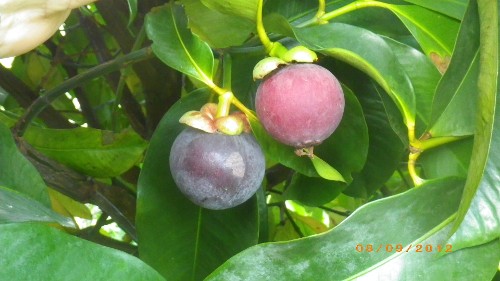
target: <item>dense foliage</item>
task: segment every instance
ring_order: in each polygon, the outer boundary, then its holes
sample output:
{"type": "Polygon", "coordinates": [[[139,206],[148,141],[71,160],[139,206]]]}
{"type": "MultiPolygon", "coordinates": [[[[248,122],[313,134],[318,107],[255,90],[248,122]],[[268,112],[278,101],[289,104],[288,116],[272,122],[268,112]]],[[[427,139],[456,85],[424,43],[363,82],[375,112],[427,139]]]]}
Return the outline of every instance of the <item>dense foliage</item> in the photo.
{"type": "MultiPolygon", "coordinates": [[[[497,109],[499,90],[499,2],[491,0],[447,1],[417,0],[358,1],[250,0],[195,0],[165,1],[109,0],[77,2],[79,7],[46,4],[41,10],[38,1],[24,1],[22,5],[0,0],[0,57],[17,56],[0,60],[0,245],[0,280],[275,280],[491,280],[498,272],[500,257],[500,113],[497,109]],[[242,111],[265,158],[265,174],[260,187],[251,198],[223,211],[196,206],[185,194],[191,183],[189,176],[179,179],[178,170],[189,171],[171,151],[174,141],[187,128],[178,119],[208,103],[231,103],[231,111],[242,111]],[[291,64],[287,50],[298,46],[318,56],[314,62],[331,72],[340,82],[345,103],[340,124],[329,127],[322,143],[298,157],[295,143],[282,144],[269,134],[255,111],[256,92],[263,81],[253,79],[255,64],[270,55],[291,64]],[[22,31],[22,41],[9,41],[14,26],[22,31]]],[[[175,147],[192,162],[216,149],[223,155],[244,150],[244,166],[258,148],[251,135],[221,136],[211,143],[205,135],[195,151],[182,135],[175,147]]],[[[203,166],[202,171],[218,176],[221,169],[239,167],[203,166]]],[[[318,101],[315,113],[327,111],[327,105],[318,101]]],[[[261,171],[248,178],[260,181],[261,171]]],[[[287,131],[291,136],[301,125],[287,131]]],[[[221,183],[235,178],[217,178],[221,183]]],[[[196,136],[202,133],[187,129],[196,136]]]]}

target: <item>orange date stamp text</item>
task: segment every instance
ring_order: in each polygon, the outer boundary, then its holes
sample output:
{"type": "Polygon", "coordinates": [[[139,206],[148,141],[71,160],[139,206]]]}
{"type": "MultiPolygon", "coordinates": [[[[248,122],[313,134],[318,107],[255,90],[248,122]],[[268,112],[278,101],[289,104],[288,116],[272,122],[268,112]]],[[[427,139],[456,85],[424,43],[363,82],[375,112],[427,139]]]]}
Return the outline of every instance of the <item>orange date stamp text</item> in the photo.
{"type": "Polygon", "coordinates": [[[373,252],[377,253],[382,252],[390,253],[395,252],[399,253],[400,252],[405,252],[410,253],[408,252],[424,253],[439,252],[452,253],[452,244],[447,244],[443,245],[439,244],[434,245],[432,244],[411,244],[407,245],[399,244],[357,244],[355,248],[356,251],[361,253],[364,252],[370,253],[373,252]]]}

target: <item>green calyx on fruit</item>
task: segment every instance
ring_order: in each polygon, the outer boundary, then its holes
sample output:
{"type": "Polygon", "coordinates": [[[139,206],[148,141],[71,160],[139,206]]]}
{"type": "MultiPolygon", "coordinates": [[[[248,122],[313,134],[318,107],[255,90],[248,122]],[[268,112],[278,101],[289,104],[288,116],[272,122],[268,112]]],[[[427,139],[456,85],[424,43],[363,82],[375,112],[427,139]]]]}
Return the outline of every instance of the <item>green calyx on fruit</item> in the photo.
{"type": "Polygon", "coordinates": [[[198,111],[187,111],[179,120],[179,122],[196,129],[209,133],[219,133],[232,136],[241,134],[243,132],[247,133],[251,131],[246,115],[240,112],[235,112],[228,114],[223,114],[223,116],[217,116],[219,106],[214,103],[207,103],[198,111]]]}
{"type": "Polygon", "coordinates": [[[280,58],[289,50],[279,42],[271,42],[270,46],[268,50],[268,54],[272,57],[278,57],[280,58]]]}
{"type": "Polygon", "coordinates": [[[287,65],[290,63],[311,63],[317,61],[318,57],[317,57],[316,53],[307,48],[303,46],[298,46],[291,48],[293,49],[288,50],[282,45],[278,42],[273,42],[280,48],[275,48],[281,51],[279,52],[270,52],[271,57],[267,57],[259,61],[255,66],[253,70],[253,79],[255,80],[262,79],[266,76],[280,67],[287,65]]]}
{"type": "Polygon", "coordinates": [[[266,57],[258,62],[255,66],[253,70],[253,79],[255,80],[262,79],[267,75],[278,68],[279,67],[288,63],[279,58],[275,57],[266,57]]]}
{"type": "Polygon", "coordinates": [[[283,60],[290,63],[290,62],[305,63],[311,63],[317,61],[318,58],[315,52],[303,46],[296,46],[286,52],[282,57],[283,60]]]}
{"type": "Polygon", "coordinates": [[[215,119],[215,127],[216,127],[218,131],[224,134],[234,136],[234,135],[238,135],[242,133],[244,128],[243,124],[243,120],[238,116],[230,115],[221,117],[215,119]]]}

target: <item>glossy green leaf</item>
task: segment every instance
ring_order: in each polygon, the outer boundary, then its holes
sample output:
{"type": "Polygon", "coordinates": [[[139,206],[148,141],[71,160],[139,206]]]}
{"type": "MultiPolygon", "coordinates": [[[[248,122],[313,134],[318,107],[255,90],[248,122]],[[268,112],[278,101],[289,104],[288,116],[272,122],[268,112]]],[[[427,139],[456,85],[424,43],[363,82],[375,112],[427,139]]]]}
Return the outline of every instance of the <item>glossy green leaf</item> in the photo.
{"type": "MultiPolygon", "coordinates": [[[[363,198],[368,198],[380,188],[391,176],[399,166],[406,147],[403,142],[395,132],[391,125],[391,117],[387,112],[386,106],[393,106],[391,100],[386,101],[390,104],[384,104],[382,97],[387,97],[375,83],[360,75],[354,75],[350,84],[355,92],[360,93],[358,97],[361,104],[368,128],[369,136],[369,140],[368,153],[365,165],[361,171],[353,175],[353,181],[343,192],[348,195],[363,198]]],[[[395,116],[400,118],[400,114],[395,116]]]]}
{"type": "Polygon", "coordinates": [[[0,225],[0,257],[0,279],[16,281],[37,279],[38,280],[115,280],[119,281],[126,280],[165,280],[153,269],[135,257],[121,251],[102,246],[67,234],[59,230],[40,224],[26,223],[0,225]]]}
{"type": "MultiPolygon", "coordinates": [[[[500,194],[498,186],[500,175],[500,113],[498,109],[500,105],[499,93],[500,95],[499,80],[500,60],[499,45],[500,31],[499,27],[500,19],[500,4],[496,1],[489,1],[477,0],[480,23],[480,39],[481,43],[479,49],[480,54],[478,88],[478,110],[476,114],[476,131],[470,167],[465,189],[455,225],[453,230],[457,230],[449,240],[458,248],[469,247],[484,243],[488,241],[497,240],[500,235],[500,194]]],[[[469,6],[475,6],[476,2],[471,0],[469,6]]]]}
{"type": "Polygon", "coordinates": [[[183,0],[182,2],[189,20],[189,28],[203,40],[209,44],[214,48],[225,48],[231,46],[236,46],[241,44],[248,38],[255,28],[255,24],[251,21],[234,15],[230,15],[222,13],[217,10],[208,8],[200,0],[183,0]]]}
{"type": "Polygon", "coordinates": [[[293,28],[298,40],[307,47],[313,50],[320,51],[354,66],[360,69],[366,73],[379,83],[394,101],[403,115],[407,125],[412,126],[415,121],[416,108],[414,92],[409,78],[389,46],[381,37],[367,30],[353,26],[340,23],[334,23],[304,28],[293,28]]]}
{"type": "Polygon", "coordinates": [[[286,200],[294,200],[309,206],[320,206],[329,202],[335,198],[342,192],[346,185],[322,178],[314,177],[307,177],[299,173],[295,173],[292,178],[283,195],[286,200]]]}
{"type": "Polygon", "coordinates": [[[419,43],[426,54],[430,55],[434,53],[443,58],[447,56],[451,56],[456,36],[459,26],[459,22],[441,14],[418,6],[406,5],[388,5],[389,9],[395,13],[405,25],[419,43]]]}
{"type": "Polygon", "coordinates": [[[274,0],[272,1],[265,1],[264,9],[263,13],[266,14],[274,14],[272,13],[278,14],[292,21],[300,17],[310,14],[311,11],[315,13],[318,7],[318,3],[314,1],[290,0],[274,0]]]}
{"type": "MultiPolygon", "coordinates": [[[[338,22],[356,26],[362,28],[369,30],[377,34],[389,37],[406,44],[419,48],[419,45],[406,27],[394,13],[388,9],[372,8],[368,8],[364,9],[358,9],[353,12],[343,14],[340,16],[334,18],[329,22],[338,22]]],[[[352,0],[343,0],[341,1],[328,1],[327,10],[333,10],[338,9],[354,1],[352,0]]],[[[383,1],[399,4],[404,2],[398,0],[396,1],[383,1]]],[[[310,18],[315,15],[312,13],[308,16],[310,18]]],[[[378,0],[376,4],[381,4],[378,0]]],[[[374,0],[369,2],[374,3],[374,0]]]]}
{"type": "Polygon", "coordinates": [[[324,234],[288,242],[261,244],[253,247],[235,256],[211,274],[207,280],[391,280],[406,280],[416,277],[432,276],[432,280],[488,280],[494,275],[500,255],[500,245],[499,241],[455,252],[452,244],[452,252],[445,255],[438,253],[438,245],[441,245],[441,252],[446,251],[445,239],[452,223],[455,212],[459,205],[463,182],[451,178],[437,181],[430,181],[419,188],[408,191],[402,194],[370,203],[360,208],[334,229],[324,234]],[[432,245],[432,252],[426,252],[426,245],[432,245]],[[372,252],[366,251],[369,244],[374,248],[372,252]],[[396,252],[396,246],[400,245],[401,252],[396,252]],[[421,244],[421,252],[416,252],[421,244]],[[360,245],[363,251],[358,253],[360,245]]]}
{"type": "Polygon", "coordinates": [[[404,0],[407,2],[415,4],[446,15],[454,18],[458,20],[462,20],[464,14],[467,7],[468,0],[442,0],[438,1],[434,0],[404,0]]]}
{"type": "Polygon", "coordinates": [[[182,7],[174,3],[172,3],[153,9],[146,17],[146,29],[148,37],[153,41],[152,47],[154,52],[160,60],[171,67],[181,72],[199,80],[205,83],[212,83],[212,76],[214,65],[214,59],[212,51],[207,43],[194,36],[188,28],[188,21],[182,7]]]}
{"type": "Polygon", "coordinates": [[[256,17],[258,0],[201,0],[202,3],[211,8],[225,14],[234,15],[244,18],[248,20],[255,21],[256,17]]]}
{"type": "Polygon", "coordinates": [[[236,48],[231,49],[231,60],[232,64],[231,71],[231,87],[235,96],[249,108],[254,108],[254,101],[255,95],[258,85],[253,79],[253,68],[258,62],[266,56],[265,52],[263,48],[252,48],[249,50],[244,48],[240,49],[236,48]]]}
{"type": "MultiPolygon", "coordinates": [[[[321,168],[322,162],[326,162],[334,167],[343,177],[341,181],[348,182],[352,182],[352,174],[361,171],[366,161],[368,150],[368,130],[361,106],[357,98],[349,88],[342,86],[343,90],[345,102],[345,107],[341,122],[333,134],[314,149],[314,154],[322,159],[312,159],[315,166],[319,174],[325,179],[336,180],[325,176],[321,175],[321,168]]],[[[331,170],[327,166],[325,172],[331,170]]],[[[332,176],[335,176],[335,171],[332,171],[332,176]]]]}
{"type": "Polygon", "coordinates": [[[424,152],[418,159],[418,164],[421,168],[421,174],[423,178],[439,178],[451,176],[466,178],[472,150],[473,138],[468,138],[431,149],[424,152]]]}
{"type": "Polygon", "coordinates": [[[319,176],[311,162],[307,157],[300,157],[295,154],[294,148],[280,143],[272,138],[265,130],[258,119],[249,117],[249,121],[253,132],[263,151],[267,159],[280,163],[287,167],[291,168],[298,172],[311,177],[315,177],[319,176]]]}
{"type": "Polygon", "coordinates": [[[176,186],[169,170],[169,160],[170,148],[177,135],[186,127],[177,121],[186,112],[190,110],[197,110],[210,99],[208,91],[196,91],[181,99],[171,107],[158,126],[151,140],[138,183],[137,224],[140,258],[156,269],[168,280],[200,280],[230,257],[248,247],[257,243],[259,228],[257,207],[255,196],[244,204],[231,209],[215,211],[201,208],[195,205],[182,194],[176,186]]]}
{"type": "Polygon", "coordinates": [[[120,133],[89,128],[61,129],[53,129],[32,127],[25,133],[24,138],[36,149],[49,157],[74,169],[90,176],[102,178],[118,176],[127,171],[141,160],[147,144],[141,137],[131,130],[126,130],[120,133]]]}
{"type": "Polygon", "coordinates": [[[432,136],[456,136],[469,135],[473,134],[475,129],[474,118],[477,96],[477,82],[479,67],[479,55],[478,51],[479,45],[479,25],[477,13],[477,8],[473,5],[468,5],[470,6],[465,16],[460,29],[455,50],[448,69],[437,87],[432,109],[431,118],[429,124],[429,131],[432,136]]]}
{"type": "Polygon", "coordinates": [[[22,222],[56,222],[67,227],[74,227],[73,223],[70,219],[57,214],[46,206],[37,201],[32,199],[25,195],[5,187],[0,187],[0,224],[22,222]]]}
{"type": "Polygon", "coordinates": [[[5,186],[24,194],[31,198],[40,202],[45,206],[50,207],[50,202],[46,185],[36,169],[18,150],[16,145],[8,128],[0,121],[0,185],[5,186]]]}
{"type": "Polygon", "coordinates": [[[410,79],[415,92],[417,115],[420,119],[424,121],[424,127],[428,124],[431,113],[432,103],[436,87],[441,77],[441,75],[429,58],[419,51],[409,46],[396,41],[387,37],[383,37],[386,42],[390,47],[396,56],[398,60],[410,79]]]}
{"type": "Polygon", "coordinates": [[[384,110],[386,114],[392,129],[397,135],[403,144],[408,147],[409,143],[409,139],[406,126],[405,127],[404,121],[396,105],[393,100],[389,97],[379,85],[372,81],[371,85],[377,93],[384,107],[384,110]]]}

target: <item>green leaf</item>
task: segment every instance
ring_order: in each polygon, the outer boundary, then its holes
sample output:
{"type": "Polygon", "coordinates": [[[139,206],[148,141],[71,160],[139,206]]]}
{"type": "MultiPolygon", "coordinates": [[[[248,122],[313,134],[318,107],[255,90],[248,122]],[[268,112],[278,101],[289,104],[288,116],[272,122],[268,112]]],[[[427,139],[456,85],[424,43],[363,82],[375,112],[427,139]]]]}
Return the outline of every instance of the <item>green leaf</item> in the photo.
{"type": "Polygon", "coordinates": [[[209,276],[206,280],[352,280],[356,278],[371,280],[411,280],[418,276],[432,276],[432,280],[489,280],[493,277],[500,257],[499,241],[456,252],[452,244],[452,252],[445,255],[437,252],[439,244],[443,253],[446,249],[445,240],[452,223],[455,212],[459,205],[463,182],[453,179],[445,179],[437,181],[430,181],[420,187],[392,197],[383,199],[364,205],[334,229],[324,234],[288,242],[261,244],[248,249],[232,258],[209,276]],[[426,251],[426,244],[433,247],[432,253],[426,251]],[[365,251],[369,243],[373,248],[372,252],[365,251]],[[402,248],[400,253],[395,252],[398,244],[402,248]],[[416,252],[420,244],[422,252],[416,252]],[[358,252],[360,246],[364,249],[358,252]]]}
{"type": "Polygon", "coordinates": [[[188,19],[190,29],[213,48],[225,48],[231,46],[236,46],[241,44],[247,39],[253,31],[255,27],[253,22],[243,18],[233,15],[224,14],[214,9],[211,9],[206,6],[200,0],[182,0],[188,19]]]}
{"type": "MultiPolygon", "coordinates": [[[[500,19],[500,4],[496,1],[487,1],[477,0],[480,23],[480,51],[478,87],[478,109],[476,115],[476,130],[470,167],[462,200],[452,233],[456,230],[449,242],[459,249],[473,246],[497,239],[500,235],[500,196],[498,185],[500,174],[500,113],[498,109],[500,105],[499,76],[500,62],[499,45],[500,31],[499,27],[500,19]]],[[[477,3],[471,0],[469,6],[473,9],[477,3]]]]}
{"type": "Polygon", "coordinates": [[[130,16],[129,17],[128,25],[130,26],[133,22],[137,15],[138,7],[138,5],[137,0],[127,0],[128,5],[129,9],[130,16]]]}
{"type": "MultiPolygon", "coordinates": [[[[310,12],[316,12],[318,5],[318,3],[314,1],[290,0],[275,0],[271,1],[265,1],[264,9],[263,14],[278,14],[292,21],[296,19],[305,15],[309,16],[310,12]]],[[[311,17],[314,15],[310,15],[311,17]]]]}
{"type": "MultiPolygon", "coordinates": [[[[314,153],[326,161],[316,161],[312,159],[315,166],[319,174],[326,179],[330,178],[321,175],[321,170],[317,169],[322,166],[322,162],[327,162],[338,170],[343,177],[343,181],[352,182],[352,174],[361,171],[366,160],[368,149],[368,131],[367,126],[361,106],[357,98],[349,88],[343,86],[345,102],[345,108],[342,119],[338,127],[332,135],[314,149],[314,153]]],[[[334,172],[331,176],[335,176],[334,172]]]]}
{"type": "Polygon", "coordinates": [[[436,87],[441,77],[441,75],[429,58],[419,51],[409,46],[396,41],[387,37],[383,37],[386,42],[390,47],[396,56],[398,60],[410,79],[416,96],[416,102],[417,116],[425,123],[424,127],[428,124],[431,113],[432,103],[436,87]]]}
{"type": "Polygon", "coordinates": [[[433,103],[431,116],[428,129],[432,136],[460,136],[473,134],[475,129],[474,116],[476,108],[477,92],[477,82],[479,67],[479,38],[478,34],[479,30],[479,23],[477,13],[477,8],[473,5],[469,5],[460,29],[455,50],[448,69],[444,75],[437,88],[433,103]]]}
{"type": "Polygon", "coordinates": [[[323,52],[331,56],[354,66],[362,70],[379,83],[394,101],[404,117],[407,126],[414,126],[416,109],[414,92],[409,78],[389,46],[381,37],[367,30],[353,26],[340,23],[334,23],[304,28],[294,28],[295,35],[300,42],[310,49],[323,52]]]}
{"type": "Polygon", "coordinates": [[[283,195],[286,200],[294,200],[309,206],[321,206],[333,200],[342,192],[346,185],[322,178],[314,177],[307,177],[299,173],[294,173],[292,178],[283,195]]]}
{"type": "Polygon", "coordinates": [[[434,53],[442,58],[451,56],[456,36],[459,26],[459,22],[441,14],[418,6],[408,5],[387,5],[388,8],[396,14],[409,30],[421,46],[425,53],[429,56],[434,53]]]}
{"type": "Polygon", "coordinates": [[[0,279],[19,280],[56,280],[164,280],[156,271],[135,257],[121,251],[102,246],[70,235],[45,225],[25,223],[0,225],[0,257],[0,279]]]}
{"type": "MultiPolygon", "coordinates": [[[[381,93],[381,90],[375,83],[365,76],[354,73],[349,84],[356,93],[364,93],[357,96],[363,108],[363,112],[367,123],[369,135],[369,140],[368,153],[365,165],[361,171],[353,175],[353,181],[343,192],[348,195],[363,198],[368,198],[380,188],[391,176],[398,167],[405,151],[405,144],[395,132],[391,125],[391,116],[388,114],[386,106],[394,106],[391,100],[386,101],[391,104],[386,104],[382,101],[382,97],[386,97],[386,93],[381,93]]],[[[395,116],[400,118],[400,114],[395,116]]]]}
{"type": "Polygon", "coordinates": [[[319,156],[315,156],[311,158],[311,162],[312,162],[317,172],[322,178],[333,181],[340,181],[345,182],[345,180],[340,173],[326,162],[318,157],[319,156]]]}
{"type": "Polygon", "coordinates": [[[408,147],[409,143],[409,139],[407,127],[406,129],[403,118],[398,110],[397,106],[391,98],[384,91],[379,85],[372,81],[371,80],[371,85],[377,93],[384,107],[384,110],[387,116],[390,125],[393,130],[397,135],[403,144],[408,147]]]}
{"type": "Polygon", "coordinates": [[[176,4],[172,3],[153,9],[146,17],[146,31],[148,36],[153,42],[152,48],[158,58],[171,67],[181,72],[199,80],[207,84],[213,84],[212,79],[214,64],[214,59],[212,51],[208,45],[197,37],[192,34],[188,27],[188,21],[182,7],[176,4]]]}
{"type": "Polygon", "coordinates": [[[458,141],[445,145],[434,148],[430,150],[426,150],[419,158],[418,163],[422,168],[421,174],[422,174],[424,178],[439,178],[451,176],[466,178],[470,160],[472,148],[473,140],[471,137],[463,140],[458,141]]]}
{"type": "Polygon", "coordinates": [[[37,201],[32,199],[25,195],[5,187],[0,186],[0,224],[20,222],[56,222],[67,227],[75,227],[71,219],[62,216],[56,213],[44,205],[37,201]]]}
{"type": "Polygon", "coordinates": [[[147,143],[141,137],[131,130],[126,130],[120,133],[115,133],[108,131],[82,127],[73,129],[54,129],[32,127],[25,133],[24,138],[36,149],[49,157],[74,169],[90,176],[102,178],[112,177],[120,175],[128,170],[142,159],[147,143]]]}
{"type": "Polygon", "coordinates": [[[58,213],[64,216],[69,217],[77,217],[89,220],[92,220],[92,214],[88,207],[82,203],[76,201],[69,197],[64,195],[53,189],[48,188],[48,190],[52,205],[52,209],[58,213]]]}
{"type": "Polygon", "coordinates": [[[5,186],[24,194],[31,198],[40,202],[45,206],[50,207],[50,202],[46,185],[36,169],[18,150],[16,145],[8,128],[0,122],[0,185],[5,186]]]}
{"type": "Polygon", "coordinates": [[[415,4],[426,8],[446,15],[454,18],[458,20],[462,20],[464,14],[467,7],[468,0],[442,0],[438,1],[432,0],[404,0],[407,2],[415,4]]]}
{"type": "Polygon", "coordinates": [[[281,164],[307,176],[313,177],[317,177],[319,176],[311,161],[306,157],[300,157],[295,154],[293,147],[287,146],[275,140],[267,133],[258,119],[249,117],[249,121],[253,132],[265,155],[266,159],[281,163],[281,164]]]}
{"type": "Polygon", "coordinates": [[[258,0],[201,0],[201,2],[210,8],[218,11],[225,14],[231,15],[235,15],[252,21],[252,22],[256,20],[256,16],[258,3],[258,0]]]}
{"type": "MultiPolygon", "coordinates": [[[[372,8],[366,9],[358,9],[354,12],[346,13],[332,19],[330,22],[338,22],[355,26],[369,30],[379,35],[386,36],[418,48],[418,44],[407,28],[395,14],[388,9],[372,8]]],[[[355,1],[349,0],[342,0],[337,5],[339,8],[355,1]]],[[[402,1],[398,0],[396,1],[383,1],[386,2],[401,3],[402,1]]],[[[314,17],[315,12],[309,15],[308,19],[314,17]]],[[[377,1],[376,4],[380,4],[380,1],[377,1]]],[[[374,3],[374,1],[370,1],[369,3],[374,3]]],[[[362,4],[359,0],[358,4],[362,4]]],[[[332,5],[331,2],[328,4],[332,5]]],[[[336,6],[329,8],[331,9],[336,6]]]]}
{"type": "Polygon", "coordinates": [[[253,79],[253,69],[256,64],[266,56],[265,52],[263,48],[258,47],[249,49],[241,48],[231,48],[230,51],[232,65],[231,68],[231,88],[236,97],[248,107],[250,108],[254,108],[254,98],[258,85],[253,79]]]}
{"type": "Polygon", "coordinates": [[[170,148],[176,137],[185,127],[178,122],[179,118],[186,112],[190,110],[199,110],[209,99],[209,91],[196,91],[180,99],[171,107],[158,126],[151,140],[138,183],[137,224],[140,258],[155,268],[168,280],[200,280],[230,257],[248,247],[257,243],[259,228],[257,205],[255,196],[245,203],[237,207],[226,210],[215,211],[201,208],[195,205],[182,194],[176,186],[169,170],[169,160],[170,148]]]}

